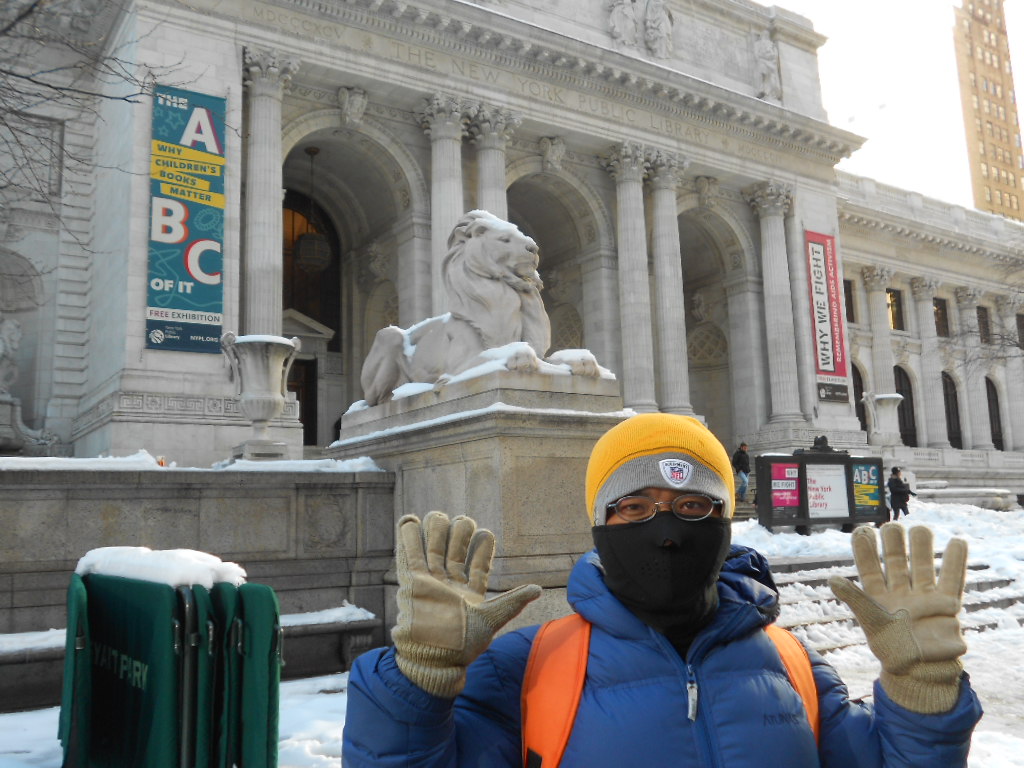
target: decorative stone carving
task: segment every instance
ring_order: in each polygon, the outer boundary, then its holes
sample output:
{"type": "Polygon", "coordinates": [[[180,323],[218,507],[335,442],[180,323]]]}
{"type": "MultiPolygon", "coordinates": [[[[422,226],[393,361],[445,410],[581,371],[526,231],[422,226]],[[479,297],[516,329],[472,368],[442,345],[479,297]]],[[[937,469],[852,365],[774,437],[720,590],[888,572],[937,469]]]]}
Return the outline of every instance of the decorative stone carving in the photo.
{"type": "Polygon", "coordinates": [[[613,0],[610,6],[609,23],[609,32],[617,48],[644,50],[656,58],[667,58],[671,56],[674,48],[673,27],[673,18],[664,0],[613,0]]]}
{"type": "Polygon", "coordinates": [[[961,309],[975,309],[979,304],[982,294],[981,290],[973,287],[959,286],[954,291],[954,295],[958,304],[961,309]]]}
{"type": "Polygon", "coordinates": [[[436,93],[425,99],[414,113],[416,120],[427,135],[433,138],[439,132],[454,138],[463,138],[467,136],[469,123],[479,110],[479,104],[448,94],[436,93]]]}
{"type": "Polygon", "coordinates": [[[633,0],[614,0],[611,5],[609,20],[609,29],[612,39],[618,47],[632,48],[638,46],[640,37],[640,24],[637,3],[633,0]]]}
{"type": "Polygon", "coordinates": [[[340,122],[344,126],[355,126],[360,125],[368,103],[368,95],[363,89],[355,87],[340,87],[337,93],[338,103],[342,113],[340,122]]]}
{"type": "Polygon", "coordinates": [[[562,161],[566,152],[566,148],[564,140],[560,137],[541,137],[539,144],[542,156],[542,167],[545,172],[557,172],[562,170],[562,161]]]}
{"type": "Polygon", "coordinates": [[[709,209],[713,208],[719,192],[719,182],[715,177],[699,176],[694,181],[699,201],[700,206],[705,209],[709,209]]]}
{"type": "Polygon", "coordinates": [[[270,89],[272,93],[279,95],[281,88],[287,88],[290,84],[292,78],[299,68],[299,60],[287,57],[274,50],[253,48],[246,46],[243,52],[244,78],[244,85],[254,92],[270,89]]]}
{"type": "Polygon", "coordinates": [[[18,373],[17,352],[19,348],[22,332],[20,323],[15,318],[5,318],[0,311],[0,396],[9,394],[11,386],[16,379],[18,373]]]}
{"type": "Polygon", "coordinates": [[[647,153],[641,144],[627,141],[613,147],[600,161],[603,168],[616,180],[625,180],[642,181],[648,170],[647,153]]]}
{"type": "Polygon", "coordinates": [[[702,291],[694,291],[691,295],[690,311],[693,317],[699,324],[708,321],[706,306],[702,291]]]}
{"type": "Polygon", "coordinates": [[[868,444],[876,446],[893,446],[901,444],[898,419],[898,406],[904,399],[902,395],[896,393],[880,394],[865,392],[862,399],[868,424],[868,444]]]}
{"type": "MultiPolygon", "coordinates": [[[[449,237],[443,272],[449,306],[448,313],[423,320],[406,330],[391,326],[379,330],[362,368],[361,379],[366,404],[373,406],[391,399],[394,390],[404,384],[414,382],[428,383],[439,389],[453,376],[486,362],[485,350],[520,343],[505,360],[506,368],[534,372],[542,369],[541,359],[550,346],[550,323],[540,295],[543,286],[538,273],[539,251],[536,243],[511,224],[484,211],[471,211],[461,218],[449,237]]],[[[603,371],[592,356],[557,362],[570,364],[573,373],[600,377],[603,371]]]]}
{"type": "Polygon", "coordinates": [[[483,148],[504,148],[505,144],[522,121],[523,117],[505,108],[480,105],[468,126],[468,132],[473,143],[483,148]]]}
{"type": "Polygon", "coordinates": [[[941,284],[937,279],[921,277],[913,277],[910,282],[913,297],[918,300],[928,300],[933,299],[941,284]]]}
{"type": "Polygon", "coordinates": [[[774,215],[785,215],[792,203],[792,189],[790,185],[772,181],[766,181],[744,189],[744,194],[747,201],[761,218],[774,215]]]}
{"type": "Polygon", "coordinates": [[[673,34],[673,21],[671,13],[663,0],[648,0],[644,16],[644,41],[649,52],[656,58],[668,58],[673,52],[674,45],[673,34]]]}
{"type": "Polygon", "coordinates": [[[756,63],[756,74],[758,85],[758,97],[766,100],[779,101],[782,96],[781,81],[779,73],[779,63],[778,50],[768,31],[763,31],[755,41],[753,46],[756,63]]]}
{"type": "Polygon", "coordinates": [[[893,270],[887,267],[866,267],[862,269],[862,277],[866,286],[869,291],[883,291],[891,284],[893,276],[893,270]]]}
{"type": "Polygon", "coordinates": [[[684,173],[689,164],[688,160],[681,158],[678,154],[661,150],[648,150],[646,159],[650,180],[653,187],[658,188],[674,188],[678,185],[680,176],[684,173]]]}

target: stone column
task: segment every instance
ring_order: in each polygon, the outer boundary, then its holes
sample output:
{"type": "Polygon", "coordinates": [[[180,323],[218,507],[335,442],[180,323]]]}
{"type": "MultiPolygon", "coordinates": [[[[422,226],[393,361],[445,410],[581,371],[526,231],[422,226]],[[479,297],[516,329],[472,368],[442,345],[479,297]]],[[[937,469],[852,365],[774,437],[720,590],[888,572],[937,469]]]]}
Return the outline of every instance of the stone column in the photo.
{"type": "Polygon", "coordinates": [[[889,320],[886,289],[892,280],[892,270],[887,268],[873,267],[865,267],[862,274],[867,291],[869,322],[872,335],[872,371],[870,391],[875,395],[895,393],[894,361],[889,320]]]}
{"type": "Polygon", "coordinates": [[[506,145],[514,130],[522,122],[522,118],[505,109],[493,107],[483,106],[477,114],[470,127],[473,142],[477,149],[477,162],[478,170],[476,207],[487,211],[502,219],[507,219],[506,168],[506,145]]]}
{"type": "Polygon", "coordinates": [[[942,371],[941,358],[935,326],[934,298],[939,286],[938,281],[928,278],[916,277],[911,280],[911,288],[914,300],[921,345],[921,396],[918,400],[923,404],[924,418],[924,439],[918,443],[933,448],[949,448],[941,375],[942,371]]]}
{"type": "Polygon", "coordinates": [[[1002,334],[1005,359],[1005,380],[1009,422],[1009,439],[1004,441],[1006,450],[1024,451],[1024,373],[1024,353],[1021,349],[1017,328],[1016,317],[1022,306],[1022,297],[1018,295],[996,297],[996,304],[1003,330],[1002,334]]]}
{"type": "Polygon", "coordinates": [[[800,408],[792,289],[785,236],[784,217],[791,203],[791,191],[787,185],[769,181],[748,188],[745,192],[748,201],[760,219],[761,252],[771,406],[770,422],[802,422],[803,418],[800,408]]]}
{"type": "Polygon", "coordinates": [[[282,331],[283,264],[281,246],[283,236],[282,215],[282,193],[283,183],[281,125],[281,105],[283,93],[298,68],[298,61],[284,57],[275,51],[245,48],[243,54],[244,82],[248,95],[248,133],[246,140],[245,198],[246,202],[244,241],[245,250],[244,287],[244,334],[280,335],[282,331]]]}
{"type": "Polygon", "coordinates": [[[643,148],[638,143],[624,142],[612,149],[604,161],[604,166],[616,182],[617,216],[617,245],[619,265],[619,306],[622,340],[622,368],[620,372],[624,405],[639,412],[652,412],[657,410],[654,379],[651,314],[643,192],[643,184],[646,168],[643,148]]]}
{"type": "Polygon", "coordinates": [[[967,398],[968,426],[969,434],[965,436],[965,448],[977,450],[994,450],[992,439],[985,382],[985,369],[983,351],[980,339],[977,315],[977,309],[981,293],[978,289],[961,286],[954,290],[966,339],[965,384],[967,398]]]}
{"type": "Polygon", "coordinates": [[[652,244],[654,267],[654,299],[655,333],[659,405],[662,412],[693,415],[690,399],[683,277],[676,200],[676,191],[680,174],[685,168],[685,163],[672,153],[657,151],[650,154],[650,184],[652,192],[653,224],[652,244]]]}
{"type": "Polygon", "coordinates": [[[816,348],[811,318],[811,305],[809,289],[808,259],[804,232],[796,216],[791,216],[786,220],[787,250],[790,271],[791,293],[793,301],[793,313],[800,409],[805,419],[812,420],[817,409],[816,348]]]}
{"type": "Polygon", "coordinates": [[[447,249],[447,242],[452,230],[464,212],[461,146],[469,121],[478,108],[452,96],[435,94],[425,100],[416,114],[417,121],[431,140],[431,279],[432,313],[440,314],[448,309],[441,269],[447,249]]]}

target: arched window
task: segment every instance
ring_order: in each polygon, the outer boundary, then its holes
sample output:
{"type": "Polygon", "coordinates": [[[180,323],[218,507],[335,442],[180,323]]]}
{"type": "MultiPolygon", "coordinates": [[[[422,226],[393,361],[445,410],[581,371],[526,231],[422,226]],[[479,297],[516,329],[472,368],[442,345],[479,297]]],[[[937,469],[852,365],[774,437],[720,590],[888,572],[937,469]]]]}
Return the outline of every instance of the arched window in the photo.
{"type": "Polygon", "coordinates": [[[868,429],[865,407],[862,401],[864,393],[863,379],[858,367],[855,365],[851,365],[854,395],[855,412],[860,424],[860,428],[866,432],[868,429]]]}
{"type": "Polygon", "coordinates": [[[914,413],[914,403],[913,392],[909,376],[901,366],[893,366],[896,392],[903,396],[903,400],[899,403],[897,412],[899,429],[902,442],[906,447],[917,447],[916,425],[914,413]]]}
{"type": "Polygon", "coordinates": [[[990,378],[986,377],[985,382],[992,441],[996,449],[1001,451],[1005,450],[1001,423],[998,393],[994,383],[990,378]]]}
{"type": "Polygon", "coordinates": [[[952,447],[961,449],[963,445],[956,384],[948,373],[942,372],[942,382],[947,430],[947,439],[952,447]]]}

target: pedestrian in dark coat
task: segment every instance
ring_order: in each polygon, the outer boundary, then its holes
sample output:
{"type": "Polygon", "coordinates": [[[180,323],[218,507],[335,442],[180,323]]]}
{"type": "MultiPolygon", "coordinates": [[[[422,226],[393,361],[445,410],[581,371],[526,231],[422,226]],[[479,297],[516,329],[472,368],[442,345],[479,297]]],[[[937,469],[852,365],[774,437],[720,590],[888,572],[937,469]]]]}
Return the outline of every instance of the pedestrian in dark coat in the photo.
{"type": "Polygon", "coordinates": [[[748,446],[745,442],[740,444],[738,448],[732,456],[731,461],[732,466],[737,476],[738,481],[736,491],[737,500],[740,502],[745,502],[749,479],[750,469],[750,459],[747,450],[748,446]]]}
{"type": "Polygon", "coordinates": [[[918,494],[911,490],[909,484],[903,479],[900,467],[894,466],[891,471],[891,475],[888,480],[887,485],[890,495],[890,503],[893,515],[893,521],[898,520],[901,511],[905,517],[909,514],[908,506],[909,496],[918,494]]]}

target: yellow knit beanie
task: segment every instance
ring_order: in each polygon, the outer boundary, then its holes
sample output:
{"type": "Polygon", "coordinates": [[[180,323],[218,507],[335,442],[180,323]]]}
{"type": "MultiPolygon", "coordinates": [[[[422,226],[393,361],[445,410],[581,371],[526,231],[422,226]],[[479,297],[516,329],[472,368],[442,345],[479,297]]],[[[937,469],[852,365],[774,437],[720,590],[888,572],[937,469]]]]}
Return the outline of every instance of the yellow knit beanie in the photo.
{"type": "Polygon", "coordinates": [[[707,495],[724,501],[723,516],[731,519],[734,511],[734,479],[730,458],[722,443],[696,418],[674,414],[646,413],[631,417],[613,427],[599,439],[592,450],[588,464],[585,487],[587,508],[592,524],[604,525],[606,515],[606,506],[617,499],[646,487],[664,488],[707,495]]]}

